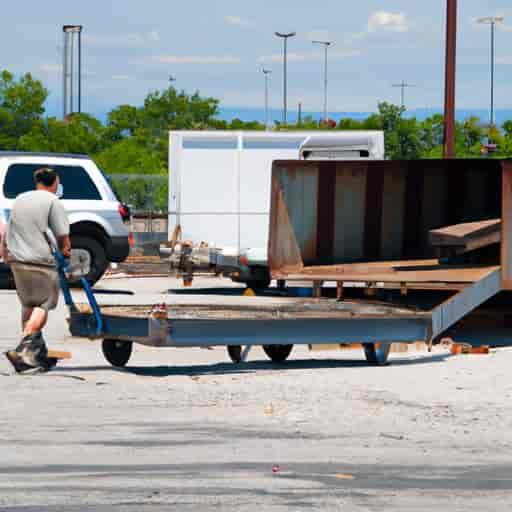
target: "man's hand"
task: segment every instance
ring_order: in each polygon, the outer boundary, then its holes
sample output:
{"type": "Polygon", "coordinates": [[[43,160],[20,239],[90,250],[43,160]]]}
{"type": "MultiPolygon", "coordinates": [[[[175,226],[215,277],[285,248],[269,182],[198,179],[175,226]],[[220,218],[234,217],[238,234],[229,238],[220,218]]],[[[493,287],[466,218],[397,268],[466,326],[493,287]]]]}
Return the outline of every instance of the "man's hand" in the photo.
{"type": "Polygon", "coordinates": [[[58,239],[59,249],[63,256],[68,259],[71,257],[71,245],[70,238],[69,236],[65,236],[58,239]]]}

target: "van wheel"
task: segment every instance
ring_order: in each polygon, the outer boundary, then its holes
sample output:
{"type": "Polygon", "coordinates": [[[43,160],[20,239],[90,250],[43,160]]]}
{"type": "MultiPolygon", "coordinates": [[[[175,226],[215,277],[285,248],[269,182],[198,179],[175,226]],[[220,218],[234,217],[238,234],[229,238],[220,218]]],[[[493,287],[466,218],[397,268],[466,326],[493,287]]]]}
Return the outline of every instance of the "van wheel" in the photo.
{"type": "MultiPolygon", "coordinates": [[[[104,247],[96,240],[90,237],[78,235],[71,235],[71,240],[72,252],[78,253],[80,258],[90,264],[90,272],[85,277],[92,286],[101,278],[107,269],[109,264],[106,256],[104,247]]],[[[81,287],[80,279],[72,282],[69,284],[74,287],[81,287]]]]}

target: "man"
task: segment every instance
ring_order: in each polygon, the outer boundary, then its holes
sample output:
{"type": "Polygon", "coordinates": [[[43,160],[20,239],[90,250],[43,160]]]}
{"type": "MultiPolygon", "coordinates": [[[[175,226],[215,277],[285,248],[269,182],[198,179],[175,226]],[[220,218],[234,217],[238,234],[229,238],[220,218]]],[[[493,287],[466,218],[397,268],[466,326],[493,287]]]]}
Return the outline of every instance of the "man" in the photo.
{"type": "Polygon", "coordinates": [[[18,296],[22,306],[22,341],[15,350],[7,352],[6,356],[18,373],[32,369],[48,370],[47,348],[41,332],[48,320],[48,312],[56,308],[59,297],[59,281],[50,244],[50,237],[54,237],[64,257],[70,258],[71,247],[69,235],[69,221],[63,206],[58,197],[58,191],[62,191],[56,171],[48,168],[42,168],[34,172],[35,190],[20,194],[13,204],[7,229],[6,243],[8,256],[15,282],[18,296]]]}

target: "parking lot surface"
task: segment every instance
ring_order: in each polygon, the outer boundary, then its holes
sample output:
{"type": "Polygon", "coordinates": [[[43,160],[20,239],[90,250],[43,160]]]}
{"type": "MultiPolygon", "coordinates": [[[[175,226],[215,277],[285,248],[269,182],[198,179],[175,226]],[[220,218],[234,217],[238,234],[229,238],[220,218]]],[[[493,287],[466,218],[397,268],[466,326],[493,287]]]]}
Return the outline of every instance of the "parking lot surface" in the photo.
{"type": "MultiPolygon", "coordinates": [[[[99,342],[69,338],[64,306],[52,314],[45,336],[51,348],[71,351],[74,357],[47,374],[28,376],[14,375],[5,358],[0,360],[0,511],[94,511],[219,510],[227,511],[378,510],[509,510],[512,505],[512,351],[505,349],[486,355],[451,356],[448,352],[393,354],[389,367],[368,367],[361,350],[311,353],[307,347],[295,347],[289,362],[279,365],[271,364],[259,347],[253,349],[246,364],[231,364],[224,346],[211,350],[150,348],[137,345],[126,369],[113,369],[102,356],[99,342]]],[[[103,280],[101,287],[134,290],[143,303],[181,285],[169,278],[103,280]]],[[[16,345],[19,337],[19,308],[14,291],[0,290],[1,351],[16,345]]],[[[209,279],[195,281],[195,287],[225,287],[226,281],[209,279]]]]}

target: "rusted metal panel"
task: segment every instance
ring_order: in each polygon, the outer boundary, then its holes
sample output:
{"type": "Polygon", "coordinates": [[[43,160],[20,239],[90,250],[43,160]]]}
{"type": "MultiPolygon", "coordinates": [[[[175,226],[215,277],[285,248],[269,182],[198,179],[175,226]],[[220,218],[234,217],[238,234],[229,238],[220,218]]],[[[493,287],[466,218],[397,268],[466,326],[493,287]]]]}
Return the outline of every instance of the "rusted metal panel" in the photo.
{"type": "Polygon", "coordinates": [[[406,170],[406,194],[404,215],[402,219],[404,230],[402,249],[403,256],[410,258],[414,258],[419,256],[419,247],[421,243],[421,216],[423,201],[423,185],[424,177],[423,173],[417,172],[414,166],[407,165],[406,170]]]}
{"type": "Polygon", "coordinates": [[[366,204],[365,198],[366,194],[366,165],[353,166],[339,165],[336,174],[335,190],[336,208],[334,213],[335,217],[335,226],[334,261],[356,261],[362,258],[363,252],[365,212],[366,204]]]}
{"type": "Polygon", "coordinates": [[[402,253],[403,227],[402,221],[405,203],[405,174],[399,169],[391,169],[384,175],[383,192],[381,238],[381,255],[382,259],[399,259],[402,253]]]}
{"type": "MultiPolygon", "coordinates": [[[[274,163],[269,254],[270,268],[274,277],[299,274],[329,277],[334,280],[347,280],[346,275],[336,273],[340,265],[361,262],[374,262],[388,259],[407,260],[436,258],[438,249],[429,244],[429,230],[464,222],[475,222],[501,217],[500,201],[502,178],[502,161],[483,160],[449,160],[357,162],[337,161],[335,174],[332,163],[309,161],[274,163]],[[323,266],[321,274],[314,271],[319,265],[323,266]],[[334,266],[326,273],[326,263],[334,266]]],[[[498,257],[493,257],[484,264],[492,266],[498,264],[498,257]]],[[[508,255],[512,256],[512,243],[508,255]]],[[[512,182],[509,170],[508,183],[512,182]]],[[[428,282],[428,276],[421,279],[428,282]]],[[[510,279],[512,289],[512,269],[510,279]]]]}
{"type": "Polygon", "coordinates": [[[335,205],[336,183],[336,162],[325,162],[319,164],[318,183],[318,194],[317,215],[319,220],[318,224],[316,246],[316,251],[317,259],[326,264],[332,263],[334,248],[335,205]]]}
{"type": "Polygon", "coordinates": [[[512,161],[507,161],[503,163],[502,199],[501,248],[500,254],[501,264],[502,289],[512,290],[512,161]]]}
{"type": "Polygon", "coordinates": [[[374,165],[371,173],[367,173],[366,202],[366,210],[364,232],[364,253],[366,257],[373,259],[379,259],[381,255],[382,216],[383,200],[383,190],[385,171],[384,166],[374,165]]]}

